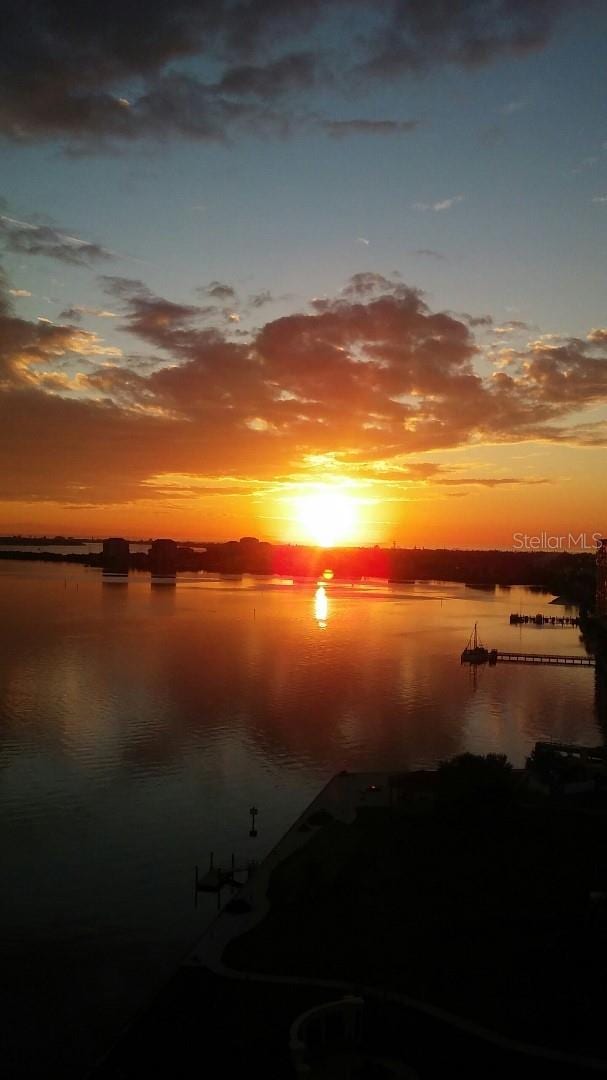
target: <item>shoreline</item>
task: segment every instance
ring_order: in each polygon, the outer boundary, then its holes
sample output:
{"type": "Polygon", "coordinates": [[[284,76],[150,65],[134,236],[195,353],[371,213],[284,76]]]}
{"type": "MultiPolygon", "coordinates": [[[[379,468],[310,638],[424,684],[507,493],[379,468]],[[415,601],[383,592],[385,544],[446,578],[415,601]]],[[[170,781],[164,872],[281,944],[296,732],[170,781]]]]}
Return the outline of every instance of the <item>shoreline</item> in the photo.
{"type": "MultiPolygon", "coordinates": [[[[256,577],[293,577],[308,581],[318,580],[327,585],[345,582],[373,581],[390,585],[411,585],[435,582],[460,584],[471,590],[492,591],[499,589],[523,588],[541,595],[552,595],[551,604],[569,607],[583,607],[586,597],[583,593],[557,588],[558,582],[504,578],[474,580],[456,571],[442,575],[435,569],[412,576],[393,575],[386,567],[386,574],[377,574],[364,572],[340,573],[329,579],[323,578],[323,569],[305,574],[297,573],[296,569],[282,566],[261,568],[254,563],[242,562],[236,567],[215,557],[208,566],[203,554],[190,548],[177,548],[176,573],[198,573],[243,574],[256,577]]],[[[103,552],[60,552],[52,550],[20,550],[0,545],[0,561],[63,563],[104,570],[103,552]]],[[[131,552],[127,572],[150,572],[149,555],[144,552],[131,552]]],[[[330,552],[326,552],[318,565],[332,561],[330,552]]],[[[86,542],[81,542],[64,546],[86,546],[86,542]]],[[[504,552],[516,558],[525,555],[504,552]]]]}

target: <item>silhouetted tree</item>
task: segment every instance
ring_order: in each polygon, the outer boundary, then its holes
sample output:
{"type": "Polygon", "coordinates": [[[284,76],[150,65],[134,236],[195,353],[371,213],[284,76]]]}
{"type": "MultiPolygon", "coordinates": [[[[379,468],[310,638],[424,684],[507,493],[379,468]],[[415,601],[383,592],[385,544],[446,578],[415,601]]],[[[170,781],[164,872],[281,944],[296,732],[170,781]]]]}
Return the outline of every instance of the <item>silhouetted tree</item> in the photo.
{"type": "Polygon", "coordinates": [[[494,814],[502,812],[512,804],[514,789],[514,774],[512,766],[503,754],[476,755],[469,753],[464,753],[448,761],[440,762],[437,779],[437,803],[442,809],[463,813],[494,814]]]}

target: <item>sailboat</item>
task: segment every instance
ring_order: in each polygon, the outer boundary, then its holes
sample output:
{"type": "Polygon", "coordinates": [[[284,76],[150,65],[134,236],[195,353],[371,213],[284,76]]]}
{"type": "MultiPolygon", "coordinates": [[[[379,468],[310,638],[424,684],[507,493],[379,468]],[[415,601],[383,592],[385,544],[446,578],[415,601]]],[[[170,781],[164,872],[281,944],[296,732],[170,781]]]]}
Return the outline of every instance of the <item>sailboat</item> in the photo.
{"type": "Polygon", "coordinates": [[[488,662],[490,658],[490,652],[482,643],[478,637],[477,626],[475,622],[474,629],[466,646],[461,655],[461,663],[479,664],[488,662]]]}

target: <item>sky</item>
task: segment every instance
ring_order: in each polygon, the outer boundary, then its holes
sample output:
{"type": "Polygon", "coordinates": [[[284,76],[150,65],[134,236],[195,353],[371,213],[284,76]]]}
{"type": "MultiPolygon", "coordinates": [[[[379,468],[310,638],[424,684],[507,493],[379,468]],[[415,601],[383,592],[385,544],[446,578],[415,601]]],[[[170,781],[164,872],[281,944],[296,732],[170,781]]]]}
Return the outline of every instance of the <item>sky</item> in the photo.
{"type": "Polygon", "coordinates": [[[78,6],[64,0],[4,0],[0,61],[0,532],[222,540],[249,535],[272,541],[510,548],[527,534],[578,550],[607,528],[604,497],[607,436],[607,82],[604,58],[607,12],[605,4],[530,0],[260,0],[111,1],[78,6]]]}

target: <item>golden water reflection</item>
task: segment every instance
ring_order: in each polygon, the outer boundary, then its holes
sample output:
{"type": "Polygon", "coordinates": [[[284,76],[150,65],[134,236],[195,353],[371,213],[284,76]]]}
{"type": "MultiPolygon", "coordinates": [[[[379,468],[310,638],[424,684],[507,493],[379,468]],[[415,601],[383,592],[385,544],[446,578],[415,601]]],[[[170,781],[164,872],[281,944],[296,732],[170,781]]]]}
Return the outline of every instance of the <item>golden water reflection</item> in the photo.
{"type": "Polygon", "coordinates": [[[314,614],[320,628],[326,628],[329,610],[329,604],[326,591],[324,585],[318,585],[314,598],[314,614]]]}

